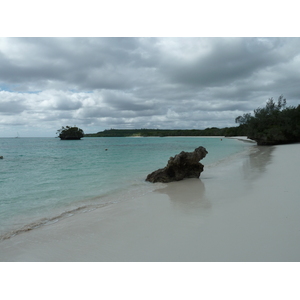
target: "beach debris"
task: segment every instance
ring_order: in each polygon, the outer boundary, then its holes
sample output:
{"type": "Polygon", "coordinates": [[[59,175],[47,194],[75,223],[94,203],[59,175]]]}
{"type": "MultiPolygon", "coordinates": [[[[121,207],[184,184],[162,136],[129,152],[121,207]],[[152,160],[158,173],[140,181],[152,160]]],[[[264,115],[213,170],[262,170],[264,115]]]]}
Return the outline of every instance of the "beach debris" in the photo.
{"type": "Polygon", "coordinates": [[[204,147],[201,146],[197,148],[192,152],[187,152],[183,151],[173,157],[170,157],[166,167],[157,170],[153,172],[147,176],[146,180],[153,183],[158,182],[168,183],[167,182],[177,181],[181,180],[185,178],[199,178],[202,171],[203,171],[204,167],[199,161],[205,157],[208,153],[204,147]]]}

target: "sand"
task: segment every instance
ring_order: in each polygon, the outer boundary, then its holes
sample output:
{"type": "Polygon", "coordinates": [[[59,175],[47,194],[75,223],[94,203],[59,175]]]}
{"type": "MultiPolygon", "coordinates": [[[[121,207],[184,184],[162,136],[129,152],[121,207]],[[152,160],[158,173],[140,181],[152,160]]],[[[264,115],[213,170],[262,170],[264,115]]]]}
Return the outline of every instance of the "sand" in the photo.
{"type": "Polygon", "coordinates": [[[261,262],[300,261],[300,218],[299,177],[300,161],[299,156],[300,144],[267,147],[259,147],[254,145],[249,153],[239,155],[226,163],[206,168],[199,179],[190,179],[163,185],[155,191],[136,198],[77,215],[46,226],[41,227],[0,242],[0,261],[54,261],[145,262],[226,262],[257,261],[261,262]]]}

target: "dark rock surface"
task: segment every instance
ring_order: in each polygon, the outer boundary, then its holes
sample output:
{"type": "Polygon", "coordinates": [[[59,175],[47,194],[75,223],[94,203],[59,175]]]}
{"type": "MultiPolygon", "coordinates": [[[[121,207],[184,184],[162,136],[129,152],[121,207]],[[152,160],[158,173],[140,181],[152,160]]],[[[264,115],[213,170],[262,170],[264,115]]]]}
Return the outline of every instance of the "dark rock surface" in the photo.
{"type": "Polygon", "coordinates": [[[183,151],[173,157],[170,157],[166,167],[157,170],[153,172],[147,176],[146,180],[153,183],[158,182],[168,183],[167,182],[177,181],[181,180],[185,178],[199,178],[200,175],[204,168],[204,167],[199,161],[205,157],[207,153],[208,153],[204,147],[201,146],[197,148],[192,152],[185,152],[183,151]]]}

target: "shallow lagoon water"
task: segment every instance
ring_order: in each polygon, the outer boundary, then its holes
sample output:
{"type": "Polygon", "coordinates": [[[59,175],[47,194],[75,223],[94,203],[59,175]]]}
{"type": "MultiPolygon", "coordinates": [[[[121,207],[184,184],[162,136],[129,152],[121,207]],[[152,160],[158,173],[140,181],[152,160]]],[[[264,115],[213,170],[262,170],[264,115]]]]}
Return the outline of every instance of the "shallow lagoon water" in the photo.
{"type": "Polygon", "coordinates": [[[244,151],[254,145],[232,139],[220,138],[192,137],[179,137],[123,138],[84,138],[78,141],[62,141],[56,138],[0,138],[0,153],[4,158],[0,163],[0,236],[5,237],[15,233],[19,230],[29,230],[39,225],[57,221],[61,217],[66,217],[81,211],[92,210],[101,206],[120,202],[151,191],[158,186],[145,182],[146,175],[153,171],[166,165],[168,159],[182,151],[191,151],[200,146],[206,147],[208,154],[201,162],[206,168],[212,167],[216,164],[244,151]]]}

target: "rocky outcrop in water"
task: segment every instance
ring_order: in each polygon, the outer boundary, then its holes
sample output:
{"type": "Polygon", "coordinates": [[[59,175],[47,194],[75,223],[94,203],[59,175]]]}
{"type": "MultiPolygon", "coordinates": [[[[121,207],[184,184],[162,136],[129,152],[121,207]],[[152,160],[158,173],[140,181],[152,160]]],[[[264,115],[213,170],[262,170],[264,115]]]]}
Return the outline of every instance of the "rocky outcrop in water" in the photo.
{"type": "Polygon", "coordinates": [[[208,153],[204,147],[201,146],[197,148],[192,152],[185,152],[183,151],[173,157],[170,157],[166,167],[157,170],[153,172],[147,176],[146,180],[153,183],[158,182],[168,183],[167,182],[177,181],[181,180],[185,178],[199,178],[202,171],[203,171],[204,167],[199,161],[205,157],[207,153],[208,153]]]}

